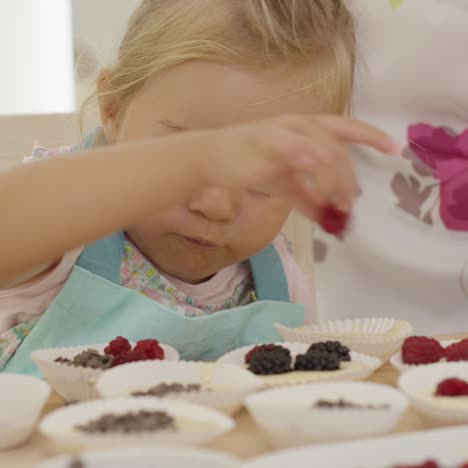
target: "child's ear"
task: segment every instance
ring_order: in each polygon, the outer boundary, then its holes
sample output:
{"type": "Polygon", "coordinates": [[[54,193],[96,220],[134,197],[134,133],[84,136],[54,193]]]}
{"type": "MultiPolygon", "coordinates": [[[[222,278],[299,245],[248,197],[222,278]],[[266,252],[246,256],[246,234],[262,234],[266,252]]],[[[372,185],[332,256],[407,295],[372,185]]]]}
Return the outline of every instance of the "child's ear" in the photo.
{"type": "Polygon", "coordinates": [[[118,135],[119,125],[119,118],[121,107],[121,103],[119,97],[115,94],[106,94],[106,90],[109,89],[108,84],[110,75],[110,71],[107,69],[103,69],[99,74],[97,82],[97,87],[99,98],[99,104],[102,126],[107,142],[112,143],[110,144],[116,143],[118,135]]]}

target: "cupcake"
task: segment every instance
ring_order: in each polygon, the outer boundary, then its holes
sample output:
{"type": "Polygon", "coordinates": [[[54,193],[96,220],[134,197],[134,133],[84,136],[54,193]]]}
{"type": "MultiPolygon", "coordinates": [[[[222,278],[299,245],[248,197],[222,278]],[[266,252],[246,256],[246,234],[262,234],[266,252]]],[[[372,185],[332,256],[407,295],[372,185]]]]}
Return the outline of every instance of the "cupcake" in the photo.
{"type": "Polygon", "coordinates": [[[37,378],[30,376],[4,373],[0,375],[1,400],[0,401],[0,425],[3,429],[0,441],[0,450],[14,447],[22,443],[30,437],[34,430],[42,410],[48,399],[51,391],[49,385],[45,382],[37,378]]]}
{"type": "Polygon", "coordinates": [[[370,436],[387,433],[395,427],[408,406],[408,399],[400,392],[392,387],[376,384],[356,382],[326,382],[320,383],[285,387],[270,390],[250,396],[246,402],[249,412],[262,430],[267,434],[270,441],[275,448],[282,448],[319,442],[328,442],[370,436]]]}
{"type": "Polygon", "coordinates": [[[468,424],[468,362],[442,362],[434,364],[417,367],[406,372],[400,376],[398,384],[401,389],[411,400],[414,407],[430,425],[468,424]]]}
{"type": "Polygon", "coordinates": [[[358,380],[367,378],[371,373],[381,365],[381,361],[377,358],[353,352],[339,342],[329,342],[315,343],[309,346],[297,343],[274,343],[245,347],[231,352],[220,358],[219,363],[231,363],[246,368],[261,378],[265,385],[283,385],[331,380],[358,380]]]}
{"type": "Polygon", "coordinates": [[[79,457],[69,456],[63,456],[42,463],[35,468],[119,468],[127,466],[134,466],[139,468],[160,467],[195,468],[240,468],[240,462],[231,456],[205,449],[190,447],[171,447],[167,448],[155,447],[155,448],[136,446],[128,448],[116,448],[82,453],[79,457]]]}
{"type": "Polygon", "coordinates": [[[403,372],[418,366],[436,363],[437,362],[451,362],[468,361],[468,339],[456,340],[439,341],[435,338],[423,336],[413,336],[407,338],[404,342],[401,351],[392,356],[390,362],[398,371],[403,372]]]}
{"type": "Polygon", "coordinates": [[[118,337],[107,344],[62,348],[55,348],[38,350],[31,353],[31,358],[40,369],[43,375],[56,392],[60,396],[67,402],[73,402],[97,398],[98,396],[95,386],[96,381],[105,370],[132,362],[147,360],[178,360],[179,356],[176,350],[166,345],[161,344],[156,340],[142,340],[133,345],[122,337],[118,337]]]}
{"type": "Polygon", "coordinates": [[[71,449],[83,449],[113,446],[150,445],[198,445],[212,440],[233,428],[234,422],[228,417],[211,409],[202,407],[188,402],[164,400],[157,398],[136,398],[114,399],[79,403],[60,409],[46,416],[41,423],[39,430],[44,436],[53,441],[56,447],[71,449]]]}
{"type": "Polygon", "coordinates": [[[251,393],[261,388],[263,384],[259,378],[241,367],[230,364],[226,364],[195,362],[144,361],[114,368],[103,373],[97,383],[97,390],[102,397],[107,398],[134,396],[154,396],[162,398],[181,399],[186,400],[232,414],[242,407],[244,399],[251,393]]]}

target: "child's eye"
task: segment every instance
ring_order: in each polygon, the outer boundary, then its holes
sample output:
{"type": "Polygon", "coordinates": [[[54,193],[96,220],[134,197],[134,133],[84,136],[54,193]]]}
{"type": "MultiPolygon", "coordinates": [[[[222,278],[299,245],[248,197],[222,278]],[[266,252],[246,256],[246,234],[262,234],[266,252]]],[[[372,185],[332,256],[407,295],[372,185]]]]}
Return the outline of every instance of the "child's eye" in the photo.
{"type": "Polygon", "coordinates": [[[256,198],[260,198],[261,199],[265,198],[269,198],[272,196],[269,194],[264,192],[253,190],[248,190],[248,193],[252,196],[256,198]]]}

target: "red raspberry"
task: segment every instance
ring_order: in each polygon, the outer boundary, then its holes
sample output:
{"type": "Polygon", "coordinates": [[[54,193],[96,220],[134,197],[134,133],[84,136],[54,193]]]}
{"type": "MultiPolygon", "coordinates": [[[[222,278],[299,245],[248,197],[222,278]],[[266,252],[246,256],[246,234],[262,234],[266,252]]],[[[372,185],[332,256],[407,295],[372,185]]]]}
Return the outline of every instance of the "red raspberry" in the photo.
{"type": "Polygon", "coordinates": [[[421,464],[415,465],[400,465],[393,467],[396,468],[440,468],[440,466],[437,462],[430,460],[421,464]]]}
{"type": "Polygon", "coordinates": [[[422,336],[414,336],[406,339],[403,344],[402,351],[402,359],[405,364],[425,364],[437,362],[444,357],[445,353],[444,349],[438,341],[434,339],[422,336]]]}
{"type": "Polygon", "coordinates": [[[144,351],[135,349],[129,352],[125,351],[121,353],[113,359],[111,367],[115,367],[123,364],[140,361],[149,360],[144,351]]]}
{"type": "Polygon", "coordinates": [[[134,348],[134,351],[142,351],[145,355],[147,359],[154,360],[163,360],[165,356],[164,351],[157,340],[153,339],[149,339],[145,340],[139,340],[134,348]]]}
{"type": "Polygon", "coordinates": [[[123,352],[127,352],[131,351],[131,346],[129,342],[126,338],[120,336],[109,342],[108,346],[104,350],[104,354],[110,355],[117,356],[123,352]]]}
{"type": "Polygon", "coordinates": [[[319,222],[324,231],[330,234],[332,234],[340,238],[342,237],[348,225],[349,219],[349,214],[339,210],[332,205],[328,204],[322,209],[320,218],[319,222]]]}
{"type": "Polygon", "coordinates": [[[468,361],[468,339],[464,339],[456,343],[451,344],[445,349],[445,353],[447,361],[468,361]]]}
{"type": "Polygon", "coordinates": [[[436,395],[441,396],[468,396],[468,382],[457,378],[449,378],[440,382],[437,387],[436,391],[436,395]]]}
{"type": "Polygon", "coordinates": [[[245,356],[245,363],[247,364],[250,362],[252,355],[261,350],[270,351],[274,350],[277,346],[278,345],[272,344],[265,344],[263,345],[258,345],[251,349],[245,356]]]}

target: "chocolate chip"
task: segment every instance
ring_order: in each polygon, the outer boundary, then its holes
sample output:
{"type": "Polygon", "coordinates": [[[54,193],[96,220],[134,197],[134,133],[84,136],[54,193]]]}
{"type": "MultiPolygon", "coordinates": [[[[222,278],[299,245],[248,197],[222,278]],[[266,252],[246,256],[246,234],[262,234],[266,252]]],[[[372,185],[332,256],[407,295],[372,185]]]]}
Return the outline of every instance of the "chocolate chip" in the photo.
{"type": "Polygon", "coordinates": [[[82,352],[77,355],[71,360],[67,358],[61,357],[55,359],[55,362],[62,363],[71,366],[92,368],[95,369],[106,369],[110,368],[112,364],[113,356],[111,355],[100,354],[97,350],[89,349],[82,352]]]}
{"type": "Polygon", "coordinates": [[[106,433],[130,433],[153,432],[161,430],[176,430],[174,418],[164,411],[153,411],[143,410],[136,413],[132,412],[120,415],[106,414],[97,419],[92,420],[85,424],[75,427],[80,431],[93,434],[106,433]]]}
{"type": "Polygon", "coordinates": [[[319,400],[312,406],[315,408],[334,408],[355,409],[387,409],[390,407],[388,404],[380,405],[360,405],[343,399],[333,401],[329,400],[319,400]]]}
{"type": "Polygon", "coordinates": [[[178,383],[162,383],[145,391],[139,391],[132,393],[132,396],[156,396],[160,397],[165,396],[169,394],[175,394],[187,392],[197,392],[201,390],[201,386],[198,384],[189,384],[185,385],[178,383]]]}
{"type": "Polygon", "coordinates": [[[70,359],[62,357],[58,357],[54,362],[62,363],[66,364],[70,364],[73,362],[70,359]]]}
{"type": "Polygon", "coordinates": [[[79,459],[76,459],[72,460],[69,466],[69,468],[85,468],[85,466],[83,462],[79,459]]]}

